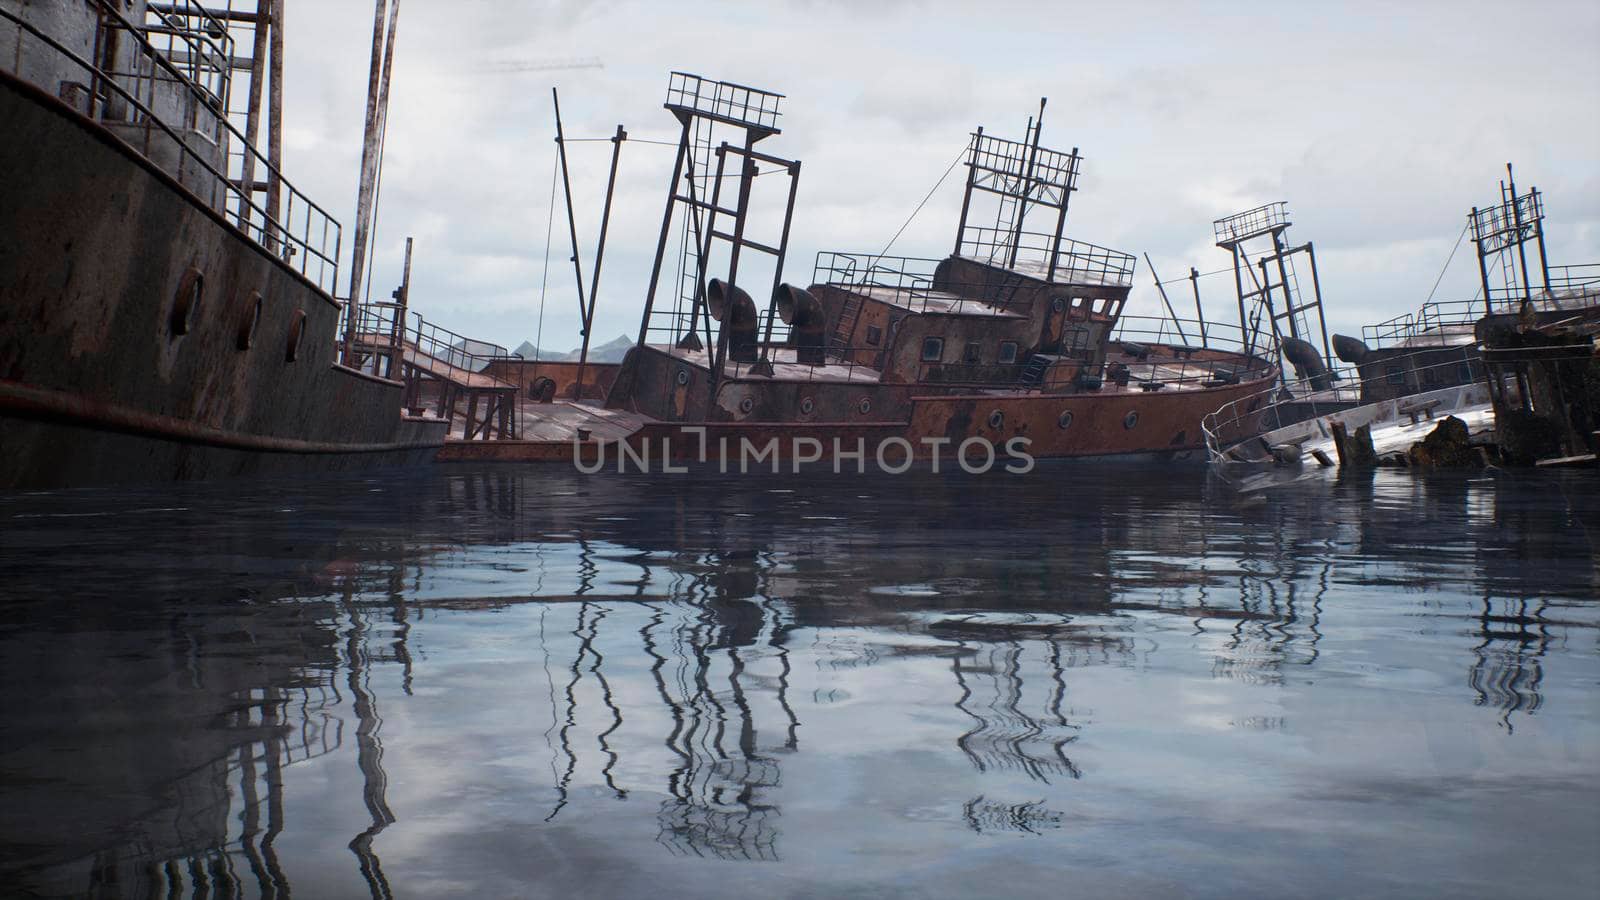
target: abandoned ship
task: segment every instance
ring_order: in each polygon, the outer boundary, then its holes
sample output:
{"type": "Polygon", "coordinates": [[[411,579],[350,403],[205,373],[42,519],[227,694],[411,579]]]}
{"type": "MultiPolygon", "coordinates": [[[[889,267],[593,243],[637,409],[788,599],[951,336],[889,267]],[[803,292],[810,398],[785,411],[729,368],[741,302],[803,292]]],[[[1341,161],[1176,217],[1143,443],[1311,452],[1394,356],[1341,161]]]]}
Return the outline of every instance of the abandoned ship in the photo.
{"type": "MultiPolygon", "coordinates": [[[[1044,104],[1020,142],[976,131],[967,146],[964,196],[950,254],[941,259],[844,252],[819,253],[809,288],[782,279],[801,163],[756,148],[779,132],[781,94],[674,71],[665,104],[679,124],[679,141],[636,345],[619,365],[502,360],[486,369],[502,387],[485,393],[487,412],[470,411],[440,460],[559,460],[593,464],[607,455],[719,463],[754,446],[761,464],[831,459],[887,466],[992,455],[996,447],[1024,446],[1029,457],[1203,458],[1202,416],[1238,399],[1258,395],[1279,377],[1276,348],[1250,347],[1240,329],[1124,315],[1135,266],[1134,256],[1064,236],[1082,157],[1040,145],[1044,104]],[[771,208],[758,211],[754,197],[764,191],[771,208]],[[679,247],[674,274],[668,248],[679,247]]],[[[593,282],[583,327],[592,325],[593,282]]]]}
{"type": "Polygon", "coordinates": [[[1214,462],[1300,464],[1307,456],[1324,465],[1499,464],[1546,466],[1593,465],[1600,451],[1600,264],[1553,265],[1546,254],[1544,196],[1536,187],[1521,193],[1509,163],[1496,204],[1471,208],[1461,237],[1476,247],[1478,296],[1464,300],[1428,300],[1418,311],[1365,327],[1361,338],[1335,334],[1332,348],[1346,365],[1335,371],[1337,383],[1310,378],[1294,383],[1289,395],[1236,401],[1205,418],[1208,447],[1214,462]]]}
{"type": "MultiPolygon", "coordinates": [[[[281,176],[282,2],[262,0],[212,12],[194,1],[99,0],[53,3],[0,0],[0,230],[0,428],[0,489],[215,477],[261,471],[298,471],[429,461],[445,439],[445,421],[404,414],[401,381],[348,367],[336,352],[343,305],[334,295],[340,274],[341,225],[281,176]],[[257,141],[264,120],[269,135],[265,154],[257,141]]],[[[369,148],[375,105],[368,103],[369,148]]]]}

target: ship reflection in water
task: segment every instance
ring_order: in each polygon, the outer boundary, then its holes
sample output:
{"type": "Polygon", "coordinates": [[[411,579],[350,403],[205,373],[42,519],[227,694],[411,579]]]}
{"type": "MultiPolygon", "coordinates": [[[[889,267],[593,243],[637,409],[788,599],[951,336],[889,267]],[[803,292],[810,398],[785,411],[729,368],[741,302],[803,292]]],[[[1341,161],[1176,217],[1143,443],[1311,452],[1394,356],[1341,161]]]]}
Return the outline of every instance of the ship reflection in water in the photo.
{"type": "Polygon", "coordinates": [[[1600,481],[1590,475],[1414,478],[1395,471],[1240,496],[1189,471],[1078,465],[1017,477],[634,479],[497,468],[338,479],[0,497],[0,882],[27,896],[550,896],[955,895],[1167,894],[1591,896],[1600,881],[1599,573],[1600,481]]]}

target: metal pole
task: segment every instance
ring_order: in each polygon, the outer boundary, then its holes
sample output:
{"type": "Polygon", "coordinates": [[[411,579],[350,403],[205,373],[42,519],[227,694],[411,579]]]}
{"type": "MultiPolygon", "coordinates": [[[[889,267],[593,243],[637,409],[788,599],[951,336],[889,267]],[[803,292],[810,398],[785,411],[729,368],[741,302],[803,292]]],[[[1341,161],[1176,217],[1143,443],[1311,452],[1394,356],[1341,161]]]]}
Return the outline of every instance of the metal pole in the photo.
{"type": "Polygon", "coordinates": [[[1240,337],[1247,356],[1252,355],[1254,336],[1250,330],[1245,310],[1238,244],[1231,244],[1229,248],[1233,255],[1233,270],[1235,278],[1240,328],[1240,337]]]}
{"type": "MultiPolygon", "coordinates": [[[[735,224],[731,242],[728,283],[730,294],[737,284],[736,277],[744,235],[744,231],[753,179],[756,166],[750,155],[755,140],[753,130],[747,130],[744,151],[741,155],[742,162],[735,224]]],[[[726,350],[729,336],[728,329],[730,315],[726,315],[719,329],[711,381],[711,396],[714,400],[721,382],[726,360],[726,350]]]]}
{"type": "Polygon", "coordinates": [[[1524,297],[1524,302],[1531,302],[1531,292],[1528,276],[1526,253],[1526,243],[1522,223],[1521,212],[1512,171],[1512,165],[1509,161],[1506,165],[1510,190],[1510,203],[1516,231],[1516,243],[1520,264],[1524,297]]]}
{"type": "Polygon", "coordinates": [[[1549,271],[1543,234],[1542,221],[1543,217],[1542,210],[1538,199],[1539,193],[1536,187],[1532,187],[1529,192],[1533,199],[1533,208],[1537,217],[1535,221],[1535,232],[1536,244],[1539,254],[1539,260],[1543,285],[1547,294],[1550,290],[1549,271]]]}
{"type": "Polygon", "coordinates": [[[1199,274],[1197,268],[1191,266],[1190,273],[1190,279],[1195,302],[1196,313],[1202,340],[1202,348],[1208,347],[1208,340],[1207,329],[1202,306],[1198,283],[1199,274]]]}
{"type": "Polygon", "coordinates": [[[1042,96],[1038,117],[1034,125],[1031,146],[1025,171],[1022,192],[1019,198],[1016,218],[1012,228],[1012,246],[1007,268],[1014,268],[1018,254],[1024,219],[1027,209],[1028,195],[1031,191],[1042,126],[1042,119],[1047,99],[1042,96]]]}
{"type": "Polygon", "coordinates": [[[701,345],[697,330],[700,320],[700,312],[705,300],[705,288],[710,252],[720,200],[720,192],[725,170],[727,145],[725,141],[716,151],[717,163],[709,209],[702,227],[699,217],[694,184],[693,161],[691,156],[688,176],[691,216],[698,230],[696,236],[696,272],[691,301],[691,320],[687,334],[677,345],[682,349],[708,348],[708,361],[714,357],[715,340],[711,332],[711,317],[708,309],[705,316],[705,343],[701,345]]]}
{"type": "Polygon", "coordinates": [[[682,132],[669,187],[657,249],[648,286],[637,345],[643,348],[647,339],[650,319],[671,226],[671,216],[674,208],[678,182],[682,176],[685,158],[689,149],[691,118],[681,116],[682,132]]]}
{"type": "MultiPolygon", "coordinates": [[[[238,212],[240,226],[248,233],[255,193],[256,146],[259,133],[259,120],[269,44],[271,10],[274,0],[261,0],[267,15],[256,20],[254,25],[246,124],[240,188],[242,196],[241,207],[238,212]]],[[[263,223],[264,230],[268,223],[263,223]]]]}
{"type": "MultiPolygon", "coordinates": [[[[388,0],[376,0],[372,50],[362,156],[352,256],[352,266],[346,308],[346,329],[343,355],[347,366],[352,362],[353,340],[358,320],[357,306],[365,270],[364,252],[366,247],[367,223],[376,173],[377,139],[377,112],[383,53],[384,29],[388,0]]],[[[274,80],[274,95],[278,91],[274,80]]]]}
{"type": "Polygon", "coordinates": [[[1153,264],[1146,251],[1144,256],[1164,305],[1173,321],[1178,334],[1187,347],[1188,339],[1182,328],[1181,322],[1172,305],[1157,274],[1153,264]]]}
{"type": "Polygon", "coordinates": [[[800,162],[794,161],[789,168],[791,180],[784,221],[776,258],[773,285],[761,351],[761,362],[757,364],[760,373],[769,376],[773,375],[772,367],[769,357],[773,326],[773,322],[776,317],[777,290],[781,282],[800,172],[800,162]]]}
{"type": "Polygon", "coordinates": [[[952,255],[960,255],[962,240],[970,206],[977,166],[977,161],[983,137],[983,128],[979,126],[974,136],[972,147],[968,163],[969,172],[965,189],[954,248],[952,255]]]}
{"type": "Polygon", "coordinates": [[[1325,359],[1331,364],[1334,358],[1326,327],[1326,320],[1323,311],[1318,271],[1312,242],[1308,241],[1304,246],[1311,266],[1314,294],[1324,348],[1325,359]]]}
{"type": "MultiPolygon", "coordinates": [[[[1274,255],[1280,274],[1280,281],[1285,294],[1285,315],[1288,320],[1291,336],[1300,340],[1299,329],[1296,320],[1297,311],[1288,276],[1285,255],[1285,249],[1281,240],[1280,233],[1274,232],[1273,237],[1275,251],[1274,255]]],[[[1263,282],[1267,277],[1263,260],[1263,282]]],[[[1270,299],[1270,284],[1267,285],[1270,299]]]]}
{"type": "MultiPolygon", "coordinates": [[[[565,198],[572,252],[571,260],[574,266],[578,297],[578,307],[583,326],[581,332],[586,343],[589,329],[586,315],[587,305],[585,299],[584,281],[579,260],[578,244],[567,160],[564,147],[564,137],[559,109],[559,102],[556,88],[552,87],[552,91],[556,128],[556,140],[565,198]]],[[[580,385],[574,384],[575,391],[580,385]]],[[[574,400],[579,399],[574,393],[574,400]]]]}
{"type": "Polygon", "coordinates": [[[596,254],[590,285],[588,307],[584,317],[583,336],[574,392],[574,401],[581,400],[583,384],[599,282],[621,146],[628,136],[620,123],[612,140],[613,148],[596,254]]]}
{"type": "Polygon", "coordinates": [[[1477,207],[1473,207],[1469,215],[1473,234],[1473,240],[1476,247],[1486,314],[1490,315],[1494,313],[1493,304],[1491,298],[1491,291],[1485,252],[1479,232],[1479,211],[1477,207]]]}
{"type": "Polygon", "coordinates": [[[1057,224],[1055,228],[1051,249],[1046,281],[1052,281],[1056,270],[1065,223],[1071,194],[1073,187],[1074,175],[1078,158],[1078,148],[1074,147],[1070,157],[1066,184],[1063,184],[1057,224]]]}
{"type": "Polygon", "coordinates": [[[389,378],[396,379],[397,370],[403,374],[404,356],[404,339],[408,310],[409,290],[413,243],[413,237],[407,236],[402,281],[396,297],[397,309],[395,319],[391,331],[391,342],[392,354],[389,369],[389,378]]]}
{"type": "MultiPolygon", "coordinates": [[[[268,188],[266,202],[266,214],[274,220],[278,219],[281,190],[282,148],[282,125],[284,22],[284,0],[272,0],[271,6],[270,43],[271,48],[268,132],[268,188]]],[[[275,239],[269,238],[267,248],[276,252],[277,244],[275,239]]]]}

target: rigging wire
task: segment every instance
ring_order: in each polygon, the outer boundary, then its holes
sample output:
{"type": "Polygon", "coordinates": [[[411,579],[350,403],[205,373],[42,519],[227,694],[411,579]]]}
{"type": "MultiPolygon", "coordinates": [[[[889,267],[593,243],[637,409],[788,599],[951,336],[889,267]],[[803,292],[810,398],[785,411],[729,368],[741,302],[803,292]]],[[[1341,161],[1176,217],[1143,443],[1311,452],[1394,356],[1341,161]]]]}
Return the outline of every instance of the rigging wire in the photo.
{"type": "Polygon", "coordinates": [[[559,156],[553,162],[550,189],[550,198],[543,268],[541,279],[541,289],[538,322],[536,330],[535,351],[535,361],[538,361],[542,352],[542,334],[548,277],[548,266],[553,228],[555,201],[556,178],[558,173],[559,156]]]}
{"type": "Polygon", "coordinates": [[[881,260],[888,252],[894,244],[948,177],[954,169],[968,153],[971,145],[963,145],[961,150],[933,187],[911,213],[906,220],[876,257],[881,260]]]}
{"type": "Polygon", "coordinates": [[[1426,302],[1431,302],[1446,273],[1455,255],[1465,238],[1471,226],[1470,221],[1469,224],[1463,227],[1461,234],[1451,251],[1432,289],[1429,294],[1426,302]]]}

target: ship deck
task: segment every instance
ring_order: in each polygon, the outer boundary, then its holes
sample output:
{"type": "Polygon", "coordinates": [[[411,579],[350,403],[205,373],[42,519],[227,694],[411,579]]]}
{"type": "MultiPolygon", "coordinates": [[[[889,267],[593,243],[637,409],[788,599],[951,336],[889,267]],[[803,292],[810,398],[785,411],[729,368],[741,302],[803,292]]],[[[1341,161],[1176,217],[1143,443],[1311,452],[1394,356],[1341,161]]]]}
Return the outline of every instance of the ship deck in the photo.
{"type": "Polygon", "coordinates": [[[1024,319],[1023,315],[996,307],[983,300],[940,290],[895,288],[872,285],[863,285],[844,288],[854,294],[876,301],[924,313],[939,314],[977,316],[1010,319],[1024,319]]]}

